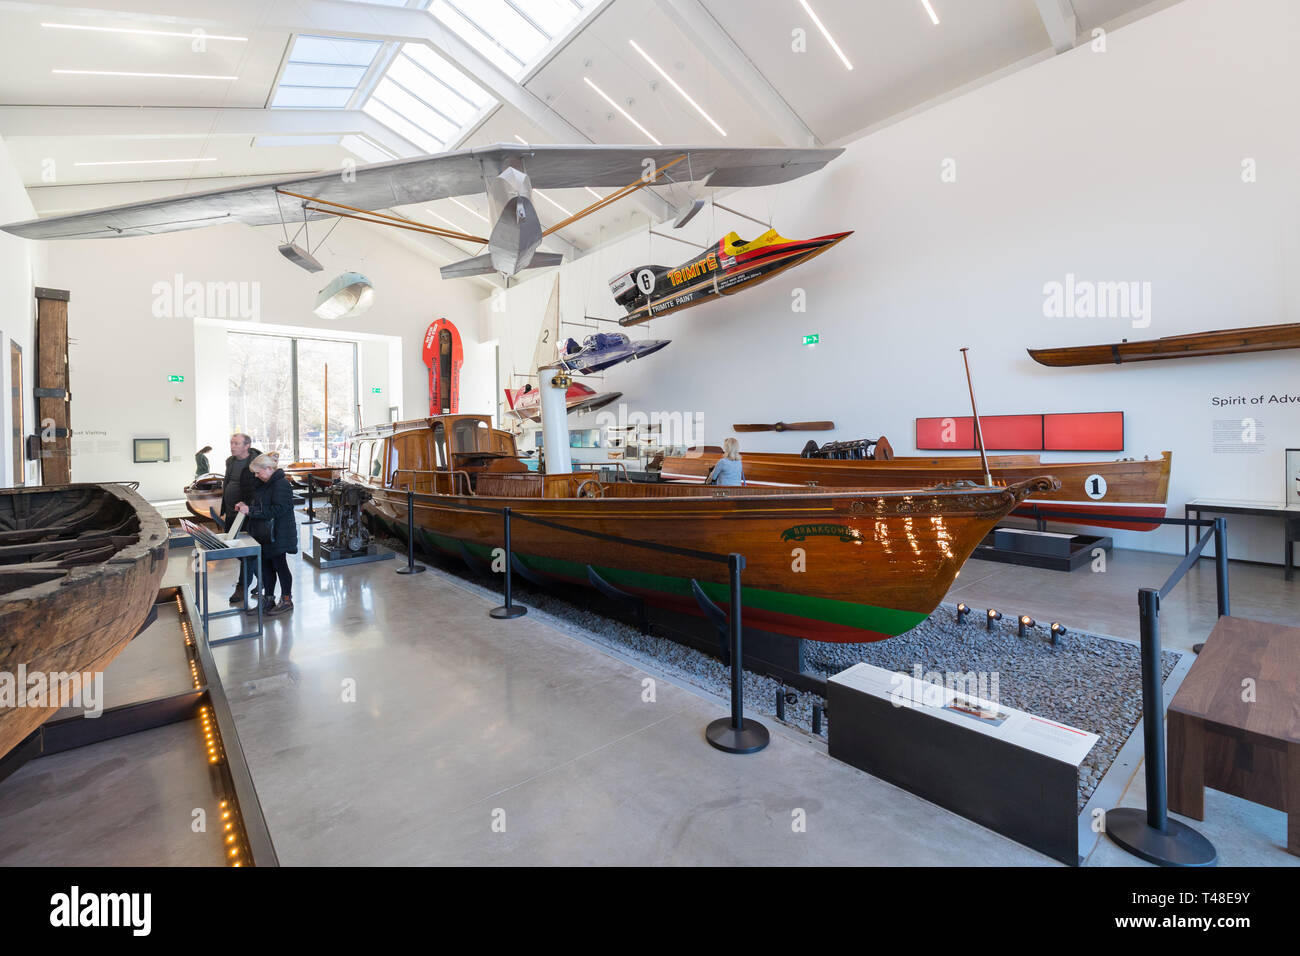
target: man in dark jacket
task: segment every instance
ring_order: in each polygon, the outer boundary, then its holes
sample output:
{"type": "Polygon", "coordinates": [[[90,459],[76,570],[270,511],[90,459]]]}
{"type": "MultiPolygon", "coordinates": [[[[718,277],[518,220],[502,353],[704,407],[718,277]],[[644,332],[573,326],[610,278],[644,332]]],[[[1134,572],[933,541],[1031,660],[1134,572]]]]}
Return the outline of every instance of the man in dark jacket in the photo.
{"type": "MultiPolygon", "coordinates": [[[[231,456],[226,459],[222,498],[221,517],[227,528],[231,526],[237,513],[237,504],[250,502],[257,482],[249,468],[251,461],[262,453],[251,446],[251,438],[248,434],[238,433],[231,436],[230,443],[231,456]]],[[[258,570],[253,561],[241,561],[245,569],[244,580],[251,585],[257,581],[258,570]]],[[[231,605],[243,603],[244,598],[238,580],[230,600],[231,605]]]]}
{"type": "Polygon", "coordinates": [[[247,515],[251,523],[250,534],[262,545],[262,562],[261,577],[263,585],[262,606],[265,614],[278,615],[292,610],[292,576],[286,555],[298,551],[298,528],[293,503],[293,491],[274,455],[260,455],[252,461],[250,469],[258,482],[251,503],[238,503],[237,510],[247,515]],[[276,603],[275,592],[278,577],[282,597],[276,603]]]}

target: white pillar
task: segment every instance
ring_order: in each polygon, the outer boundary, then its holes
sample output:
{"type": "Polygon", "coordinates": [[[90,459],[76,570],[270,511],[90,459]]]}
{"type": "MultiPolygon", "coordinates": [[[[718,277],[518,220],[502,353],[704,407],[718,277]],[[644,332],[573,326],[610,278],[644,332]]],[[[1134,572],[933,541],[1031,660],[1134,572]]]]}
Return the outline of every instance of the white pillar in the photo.
{"type": "Polygon", "coordinates": [[[564,370],[550,369],[539,369],[540,405],[542,414],[543,446],[545,454],[545,470],[547,474],[571,474],[572,468],[569,433],[567,425],[566,387],[557,387],[553,380],[555,376],[565,374],[564,370]]]}

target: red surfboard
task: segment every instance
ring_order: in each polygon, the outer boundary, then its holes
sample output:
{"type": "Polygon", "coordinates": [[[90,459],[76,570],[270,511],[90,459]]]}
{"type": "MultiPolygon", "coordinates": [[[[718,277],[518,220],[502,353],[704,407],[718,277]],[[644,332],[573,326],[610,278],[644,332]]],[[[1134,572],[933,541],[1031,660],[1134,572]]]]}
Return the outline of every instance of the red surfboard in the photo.
{"type": "Polygon", "coordinates": [[[429,370],[430,415],[458,413],[459,400],[459,380],[463,357],[462,343],[457,328],[445,318],[440,318],[429,325],[424,338],[423,360],[429,370]]]}

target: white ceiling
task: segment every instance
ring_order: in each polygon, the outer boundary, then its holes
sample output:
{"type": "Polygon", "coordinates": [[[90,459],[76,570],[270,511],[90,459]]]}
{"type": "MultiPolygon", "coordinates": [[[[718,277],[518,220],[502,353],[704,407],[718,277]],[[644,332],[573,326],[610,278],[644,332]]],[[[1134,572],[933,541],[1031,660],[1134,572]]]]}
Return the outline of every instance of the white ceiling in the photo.
{"type": "MultiPolygon", "coordinates": [[[[803,130],[828,145],[1008,67],[1053,53],[1041,8],[1064,6],[1076,13],[1078,35],[1168,6],[1172,0],[930,0],[941,22],[933,25],[920,0],[808,0],[854,67],[847,70],[797,0],[601,0],[589,6],[577,33],[553,42],[505,99],[484,111],[462,137],[461,146],[517,141],[555,143],[580,137],[606,144],[649,142],[583,80],[594,81],[653,136],[667,144],[789,145],[803,130]],[[651,56],[726,132],[725,138],[643,59],[630,40],[651,56]],[[801,29],[806,51],[792,49],[801,29]]],[[[349,110],[268,110],[280,73],[296,33],[384,36],[383,10],[349,0],[170,0],[166,15],[136,11],[146,0],[38,0],[21,4],[0,2],[0,29],[7,55],[0,59],[0,130],[40,214],[49,214],[207,188],[251,178],[334,169],[345,161],[372,161],[375,143],[400,157],[417,153],[410,143],[356,109],[387,61],[381,56],[349,110]],[[43,22],[188,33],[199,27],[210,36],[196,51],[192,38],[43,28],[43,22]],[[234,76],[238,79],[167,79],[59,74],[66,69],[234,76]],[[194,160],[144,165],[83,165],[141,160],[194,160]],[[210,38],[215,34],[247,37],[246,42],[210,38]]],[[[625,201],[560,232],[570,253],[647,224],[647,204],[625,201]]],[[[465,208],[445,200],[402,210],[413,218],[482,234],[484,223],[465,208]]],[[[560,190],[546,197],[573,212],[595,200],[586,190],[560,190]]],[[[425,247],[434,260],[448,261],[459,252],[437,240],[425,247]]],[[[402,11],[402,24],[433,24],[431,14],[402,11]]],[[[544,199],[537,203],[544,218],[559,219],[564,213],[544,199]]],[[[465,197],[464,206],[486,214],[482,197],[465,197]]],[[[676,187],[669,199],[679,202],[687,192],[676,187]]]]}

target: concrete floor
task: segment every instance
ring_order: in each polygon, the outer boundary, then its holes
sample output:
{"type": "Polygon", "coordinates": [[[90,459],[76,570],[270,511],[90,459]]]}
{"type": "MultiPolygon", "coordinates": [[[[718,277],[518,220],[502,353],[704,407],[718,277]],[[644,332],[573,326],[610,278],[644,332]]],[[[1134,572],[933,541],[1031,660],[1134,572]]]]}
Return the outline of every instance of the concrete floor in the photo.
{"type": "MultiPolygon", "coordinates": [[[[533,614],[506,623],[486,617],[493,602],[439,571],[401,577],[389,561],[322,572],[294,558],[296,611],[267,623],[266,636],[213,649],[279,859],[283,864],[1054,865],[1050,859],[826,756],[824,744],[767,720],[773,743],[758,755],[732,757],[707,746],[702,730],[726,710],[724,703],[574,639],[533,614]],[[802,810],[806,832],[791,825],[802,810]]],[[[190,811],[212,800],[206,769],[188,723],[35,761],[0,785],[0,863],[221,863],[220,851],[189,832],[190,811]]],[[[970,562],[949,598],[1135,638],[1137,586],[1161,584],[1177,558],[1115,551],[1104,574],[1044,572],[984,562],[970,562]]],[[[1207,790],[1207,821],[1193,824],[1214,842],[1225,865],[1298,865],[1284,850],[1285,815],[1207,790]]],[[[108,697],[155,696],[187,686],[168,661],[180,651],[147,642],[153,628],[108,668],[108,697]]],[[[1214,565],[1203,561],[1165,604],[1165,642],[1181,647],[1203,639],[1214,622],[1214,565]]],[[[1233,613],[1294,623],[1297,584],[1284,584],[1279,568],[1233,565],[1233,613]]],[[[1103,838],[1089,856],[1088,865],[1142,865],[1103,838]]],[[[190,583],[184,551],[173,552],[165,584],[190,583]]],[[[1143,805],[1141,765],[1120,804],[1143,805]]],[[[227,619],[213,623],[213,637],[235,632],[243,622],[227,619]]],[[[214,583],[214,606],[225,601],[227,585],[214,583]]]]}
{"type": "Polygon", "coordinates": [[[214,652],[278,855],[283,864],[850,864],[918,865],[1051,863],[1030,850],[829,758],[809,737],[774,726],[772,745],[757,756],[729,756],[711,748],[703,739],[704,726],[725,711],[715,702],[570,638],[534,616],[502,622],[486,616],[492,603],[436,571],[412,577],[396,575],[392,562],[321,572],[295,561],[295,610],[290,618],[269,620],[266,640],[217,647],[214,652]],[[800,809],[807,820],[807,832],[796,833],[791,823],[800,809]],[[643,701],[645,680],[655,680],[654,702],[643,701]],[[349,681],[355,682],[355,701],[344,700],[349,681]]]}

